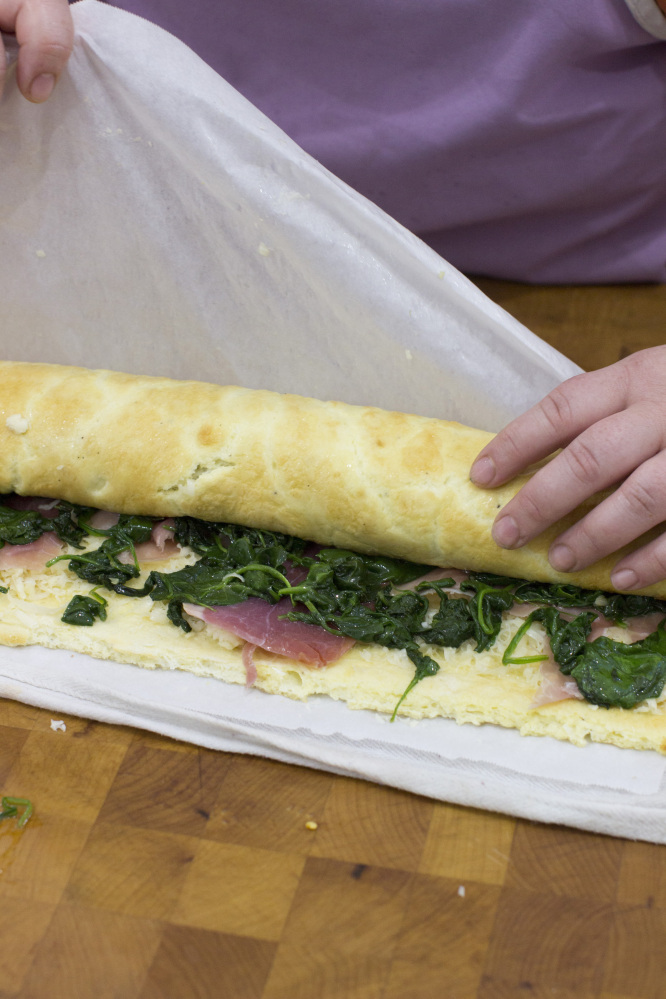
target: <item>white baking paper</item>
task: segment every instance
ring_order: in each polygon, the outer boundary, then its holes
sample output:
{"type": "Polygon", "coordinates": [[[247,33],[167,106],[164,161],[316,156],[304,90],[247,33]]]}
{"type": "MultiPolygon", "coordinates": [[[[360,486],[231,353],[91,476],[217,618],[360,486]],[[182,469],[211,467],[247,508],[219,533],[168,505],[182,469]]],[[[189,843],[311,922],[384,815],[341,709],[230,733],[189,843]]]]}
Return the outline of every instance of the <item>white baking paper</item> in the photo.
{"type": "MultiPolygon", "coordinates": [[[[579,369],[511,318],[425,245],[318,165],[177,40],[144,21],[91,0],[73,6],[77,33],[74,55],[51,101],[34,107],[19,95],[12,72],[0,108],[0,256],[3,272],[1,353],[8,359],[36,360],[237,383],[453,418],[494,430],[579,369]]],[[[263,695],[177,672],[151,671],[38,649],[0,649],[0,693],[60,712],[135,725],[207,746],[259,754],[388,783],[442,799],[638,838],[666,841],[665,758],[600,746],[581,749],[549,739],[529,739],[492,727],[462,727],[445,720],[390,725],[381,717],[320,698],[302,705],[263,695]]]]}
{"type": "Polygon", "coordinates": [[[73,5],[78,34],[73,58],[52,99],[41,107],[28,104],[11,79],[0,107],[0,257],[3,269],[4,356],[236,383],[452,417],[494,430],[578,368],[519,325],[430,249],[319,166],[176,39],[143,20],[90,0],[73,5]]]}

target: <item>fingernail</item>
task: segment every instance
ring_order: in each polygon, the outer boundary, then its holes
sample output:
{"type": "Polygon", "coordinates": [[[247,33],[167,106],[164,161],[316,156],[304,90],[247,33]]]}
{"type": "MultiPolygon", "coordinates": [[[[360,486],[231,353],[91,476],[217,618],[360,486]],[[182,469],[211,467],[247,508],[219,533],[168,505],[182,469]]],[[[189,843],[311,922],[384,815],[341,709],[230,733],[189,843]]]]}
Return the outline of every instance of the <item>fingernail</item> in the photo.
{"type": "Polygon", "coordinates": [[[549,551],[549,561],[552,567],[558,571],[563,572],[569,572],[573,570],[576,564],[576,558],[573,552],[567,545],[561,544],[557,544],[549,551]]]}
{"type": "Polygon", "coordinates": [[[611,574],[611,580],[612,584],[616,589],[623,590],[628,590],[638,587],[638,577],[635,571],[630,569],[623,569],[611,574]]]}
{"type": "Polygon", "coordinates": [[[496,471],[494,461],[489,457],[485,456],[475,461],[470,471],[470,477],[473,482],[480,486],[486,486],[490,484],[495,477],[496,471]]]}
{"type": "Polygon", "coordinates": [[[55,86],[55,75],[44,73],[36,77],[32,82],[29,88],[29,94],[30,100],[36,103],[40,103],[47,100],[50,96],[55,86]]]}
{"type": "Polygon", "coordinates": [[[500,547],[507,548],[512,548],[520,546],[520,532],[518,526],[513,517],[507,515],[498,519],[493,526],[492,531],[493,538],[500,547]]]}

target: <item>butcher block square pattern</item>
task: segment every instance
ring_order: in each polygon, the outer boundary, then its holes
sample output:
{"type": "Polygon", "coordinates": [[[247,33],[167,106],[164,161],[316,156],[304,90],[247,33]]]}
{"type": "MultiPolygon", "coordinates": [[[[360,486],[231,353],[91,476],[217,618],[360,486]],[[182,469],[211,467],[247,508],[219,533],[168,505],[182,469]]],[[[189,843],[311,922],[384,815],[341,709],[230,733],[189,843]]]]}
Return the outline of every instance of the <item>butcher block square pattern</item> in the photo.
{"type": "Polygon", "coordinates": [[[0,998],[174,999],[178,997],[252,999],[431,999],[439,995],[473,999],[528,996],[597,999],[661,999],[666,970],[666,859],[663,848],[528,822],[427,800],[404,792],[258,758],[217,753],[124,728],[64,716],[65,731],[52,729],[50,713],[3,700],[0,704],[0,763],[5,791],[33,799],[36,812],[22,832],[9,819],[0,824],[0,998]]]}

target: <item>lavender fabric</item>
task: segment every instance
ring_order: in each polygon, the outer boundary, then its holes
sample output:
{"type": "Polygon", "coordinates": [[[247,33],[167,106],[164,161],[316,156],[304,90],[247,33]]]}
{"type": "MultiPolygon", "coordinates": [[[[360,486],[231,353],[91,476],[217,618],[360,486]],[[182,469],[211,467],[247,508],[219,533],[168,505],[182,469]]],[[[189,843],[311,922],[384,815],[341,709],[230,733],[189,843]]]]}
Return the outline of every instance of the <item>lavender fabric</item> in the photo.
{"type": "Polygon", "coordinates": [[[143,16],[178,36],[315,158],[418,235],[464,272],[535,282],[665,281],[666,265],[666,42],[652,36],[635,20],[623,0],[492,0],[265,0],[118,0],[116,5],[143,16]]]}

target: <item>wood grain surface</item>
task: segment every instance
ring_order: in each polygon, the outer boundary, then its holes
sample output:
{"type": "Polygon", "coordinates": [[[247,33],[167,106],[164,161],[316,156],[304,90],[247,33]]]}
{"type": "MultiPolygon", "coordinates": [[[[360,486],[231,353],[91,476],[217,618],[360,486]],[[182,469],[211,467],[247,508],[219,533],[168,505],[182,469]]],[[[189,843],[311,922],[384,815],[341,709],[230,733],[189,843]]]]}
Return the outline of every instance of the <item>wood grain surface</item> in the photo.
{"type": "MultiPolygon", "coordinates": [[[[51,730],[51,713],[6,700],[0,703],[0,791],[32,799],[36,812],[22,832],[10,818],[0,825],[0,999],[447,999],[661,999],[666,992],[666,853],[663,847],[614,839],[439,803],[396,790],[266,760],[199,749],[130,729],[64,716],[66,731],[51,730]]],[[[533,287],[483,280],[479,284],[494,299],[585,368],[598,367],[663,339],[666,287],[533,287]]]]}

